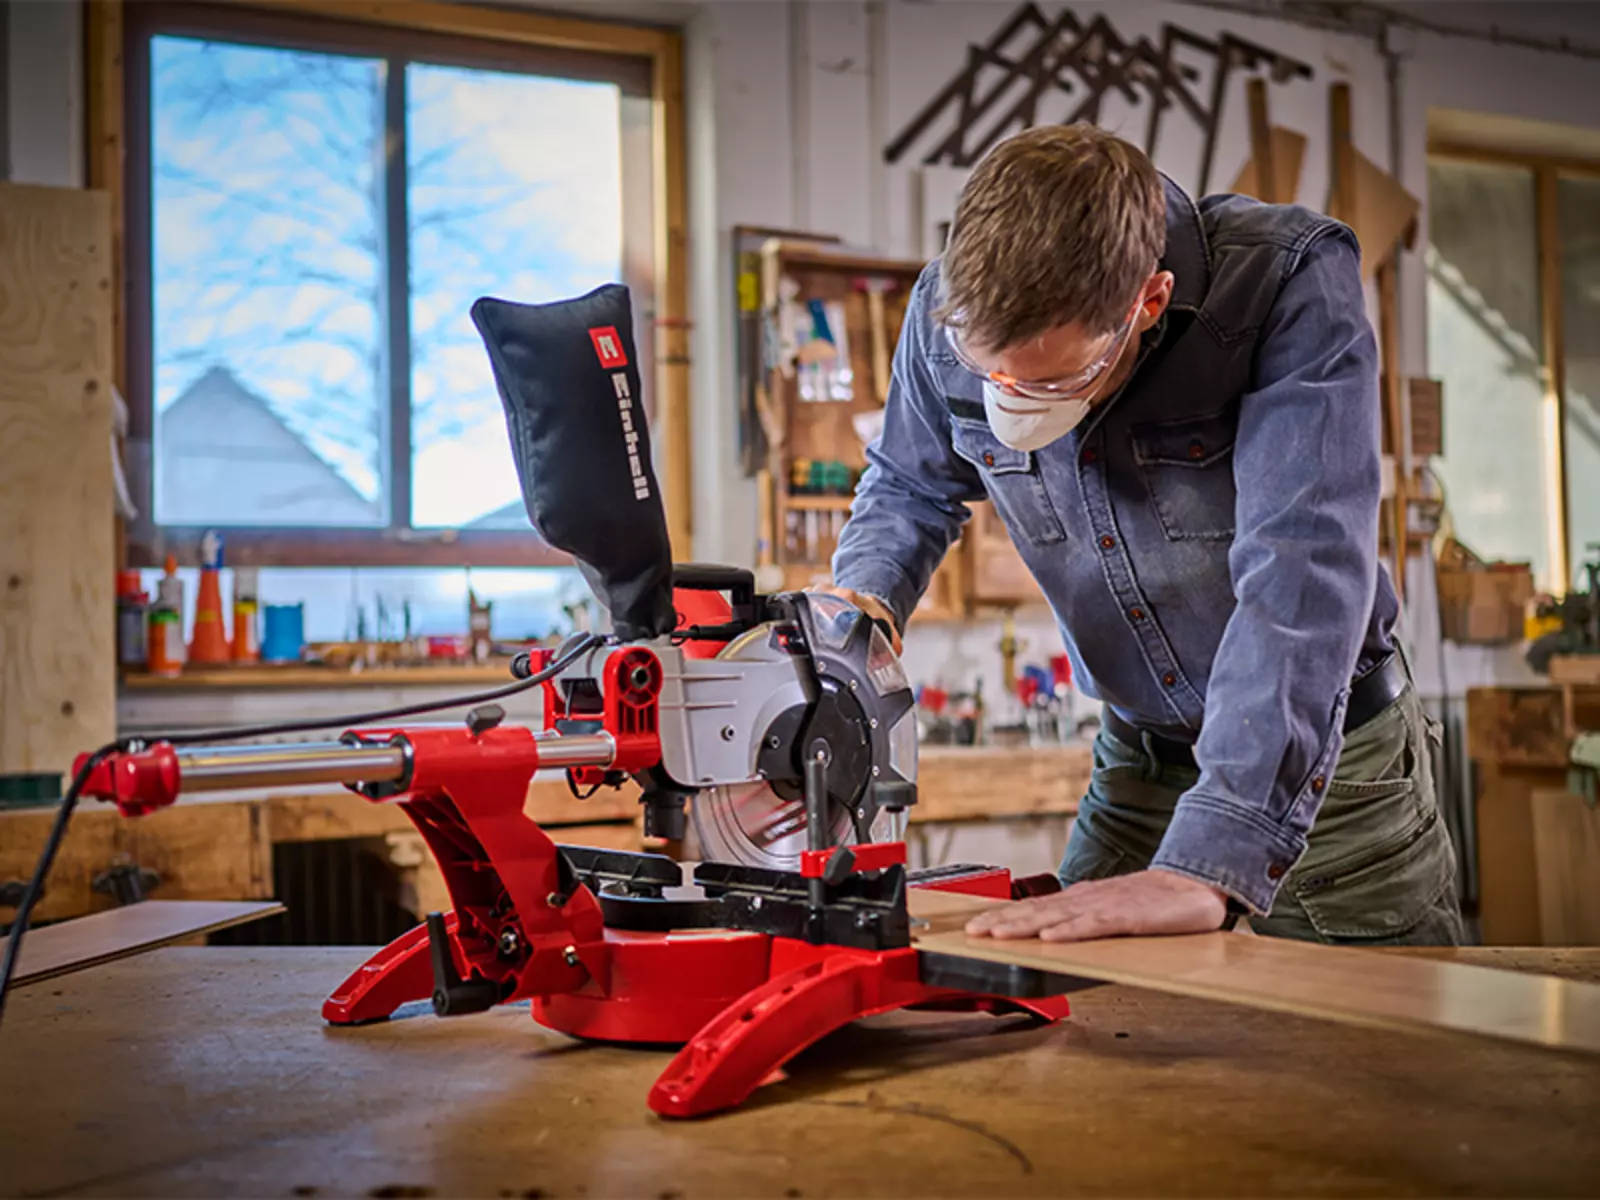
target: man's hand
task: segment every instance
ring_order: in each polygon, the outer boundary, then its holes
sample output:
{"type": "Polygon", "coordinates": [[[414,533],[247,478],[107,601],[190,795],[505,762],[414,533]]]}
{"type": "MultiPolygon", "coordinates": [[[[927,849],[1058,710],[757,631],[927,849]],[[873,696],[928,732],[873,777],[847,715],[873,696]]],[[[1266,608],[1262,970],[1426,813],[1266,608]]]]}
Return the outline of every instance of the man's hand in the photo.
{"type": "Polygon", "coordinates": [[[830,586],[826,587],[811,588],[807,590],[839,597],[863,611],[868,617],[881,620],[887,628],[894,651],[898,655],[902,653],[902,640],[896,628],[895,619],[887,607],[879,598],[844,588],[830,586]]]}
{"type": "Polygon", "coordinates": [[[1074,884],[1057,893],[1027,899],[986,911],[967,923],[968,935],[1012,939],[1038,937],[1045,942],[1065,942],[1123,935],[1177,934],[1212,931],[1221,928],[1226,914],[1226,894],[1204,883],[1166,870],[1150,869],[1132,874],[1074,884]]]}

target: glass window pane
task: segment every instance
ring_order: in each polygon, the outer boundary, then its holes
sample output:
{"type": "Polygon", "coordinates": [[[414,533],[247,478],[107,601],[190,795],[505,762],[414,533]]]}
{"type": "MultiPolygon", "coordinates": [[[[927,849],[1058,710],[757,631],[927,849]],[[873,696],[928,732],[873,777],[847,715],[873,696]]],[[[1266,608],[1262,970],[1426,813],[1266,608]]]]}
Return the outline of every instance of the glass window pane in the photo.
{"type": "Polygon", "coordinates": [[[1539,298],[1535,190],[1532,172],[1517,168],[1436,161],[1429,167],[1428,338],[1430,374],[1443,380],[1444,456],[1438,465],[1458,538],[1483,558],[1532,561],[1535,577],[1548,586],[1554,561],[1552,499],[1558,479],[1553,414],[1546,400],[1539,298]]]}
{"type": "Polygon", "coordinates": [[[484,348],[468,316],[472,302],[485,294],[525,303],[541,303],[576,296],[621,276],[622,232],[620,93],[613,84],[419,64],[407,66],[408,207],[410,231],[413,480],[412,523],[418,527],[528,528],[502,413],[484,348]]]}
{"type": "Polygon", "coordinates": [[[1581,562],[1600,551],[1600,432],[1600,179],[1562,178],[1558,185],[1563,291],[1563,330],[1566,400],[1564,425],[1569,533],[1569,561],[1575,582],[1581,581],[1581,562]]]}
{"type": "Polygon", "coordinates": [[[376,60],[157,35],[151,41],[151,151],[156,521],[165,524],[368,526],[387,520],[380,449],[385,418],[379,400],[383,370],[380,163],[384,67],[376,60]]]}

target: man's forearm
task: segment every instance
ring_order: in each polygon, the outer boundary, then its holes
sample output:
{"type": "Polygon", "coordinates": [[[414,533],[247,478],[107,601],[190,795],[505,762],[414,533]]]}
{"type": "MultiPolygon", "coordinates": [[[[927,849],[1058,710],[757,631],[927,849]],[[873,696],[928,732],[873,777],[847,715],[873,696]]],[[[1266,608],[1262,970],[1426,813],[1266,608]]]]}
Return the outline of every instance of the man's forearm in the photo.
{"type": "Polygon", "coordinates": [[[832,562],[834,585],[882,598],[902,630],[939,564],[970,514],[964,502],[983,497],[983,483],[971,466],[953,452],[945,393],[928,360],[928,347],[935,334],[930,313],[938,287],[938,264],[929,264],[913,289],[895,356],[881,435],[866,451],[868,465],[832,562]]]}
{"type": "Polygon", "coordinates": [[[893,614],[897,627],[903,630],[940,562],[957,535],[968,513],[963,504],[938,501],[899,485],[890,471],[874,465],[865,475],[834,555],[832,569],[835,585],[881,598],[893,614]]]}

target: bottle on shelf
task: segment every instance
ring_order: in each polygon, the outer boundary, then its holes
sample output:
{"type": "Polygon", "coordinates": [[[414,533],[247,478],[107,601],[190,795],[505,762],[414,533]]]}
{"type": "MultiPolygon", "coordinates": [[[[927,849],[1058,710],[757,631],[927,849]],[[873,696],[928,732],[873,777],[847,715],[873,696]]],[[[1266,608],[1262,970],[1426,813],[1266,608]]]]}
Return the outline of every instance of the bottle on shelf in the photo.
{"type": "Polygon", "coordinates": [[[232,656],[235,663],[255,664],[260,661],[258,573],[255,568],[234,568],[233,577],[234,590],[233,605],[232,656]]]}
{"type": "Polygon", "coordinates": [[[175,677],[182,671],[187,655],[183,632],[183,582],[178,576],[175,556],[169,554],[165,560],[163,577],[158,583],[156,600],[150,611],[147,668],[153,674],[175,677]]]}
{"type": "Polygon", "coordinates": [[[125,570],[117,572],[116,583],[117,640],[119,666],[141,668],[147,665],[149,655],[148,648],[149,596],[142,588],[138,570],[125,570]]]}

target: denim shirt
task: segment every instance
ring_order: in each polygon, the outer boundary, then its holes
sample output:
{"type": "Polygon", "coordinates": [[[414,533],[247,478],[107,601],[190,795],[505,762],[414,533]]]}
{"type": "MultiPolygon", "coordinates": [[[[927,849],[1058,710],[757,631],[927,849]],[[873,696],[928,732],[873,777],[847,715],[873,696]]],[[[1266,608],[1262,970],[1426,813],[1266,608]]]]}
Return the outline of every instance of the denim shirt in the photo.
{"type": "Polygon", "coordinates": [[[1342,724],[1351,680],[1390,655],[1397,602],[1377,555],[1380,477],[1378,363],[1375,337],[1365,313],[1357,243],[1348,228],[1310,210],[1221,195],[1196,203],[1167,180],[1167,243],[1161,266],[1176,276],[1169,310],[1143,338],[1132,378],[1069,435],[1033,453],[1009,449],[992,434],[983,415],[981,381],[959,365],[930,314],[939,301],[939,262],[928,265],[914,289],[896,353],[882,436],[867,451],[868,464],[832,564],[836,584],[883,598],[903,625],[969,514],[965,502],[989,498],[1055,614],[1080,688],[1144,730],[1193,743],[1201,777],[1180,802],[1153,864],[1208,882],[1255,912],[1267,912],[1287,871],[1299,859],[1342,744],[1342,724]]]}

